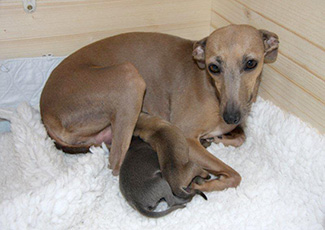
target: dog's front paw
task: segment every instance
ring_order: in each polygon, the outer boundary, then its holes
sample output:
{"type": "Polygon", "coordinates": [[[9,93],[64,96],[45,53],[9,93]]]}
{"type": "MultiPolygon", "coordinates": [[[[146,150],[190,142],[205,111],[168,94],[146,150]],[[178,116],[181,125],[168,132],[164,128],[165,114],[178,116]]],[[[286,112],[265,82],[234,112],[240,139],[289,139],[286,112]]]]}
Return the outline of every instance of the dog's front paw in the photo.
{"type": "Polygon", "coordinates": [[[200,142],[203,147],[207,148],[211,145],[212,141],[213,143],[215,138],[213,137],[212,137],[210,138],[200,139],[200,142]]]}
{"type": "Polygon", "coordinates": [[[238,126],[232,131],[226,134],[214,138],[214,142],[217,143],[222,143],[226,146],[231,146],[238,147],[242,145],[245,141],[246,140],[246,136],[242,128],[238,126]]]}

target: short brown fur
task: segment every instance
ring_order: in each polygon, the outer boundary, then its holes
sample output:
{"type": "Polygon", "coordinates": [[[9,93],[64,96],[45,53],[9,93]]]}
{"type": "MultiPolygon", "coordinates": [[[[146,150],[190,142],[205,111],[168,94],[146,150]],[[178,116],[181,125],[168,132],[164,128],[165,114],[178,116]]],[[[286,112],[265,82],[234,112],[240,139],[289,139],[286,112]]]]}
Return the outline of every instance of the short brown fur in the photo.
{"type": "Polygon", "coordinates": [[[214,138],[218,143],[227,140],[226,144],[240,145],[245,136],[239,125],[243,124],[257,93],[263,62],[270,63],[276,60],[278,45],[278,37],[273,33],[244,25],[231,25],[215,31],[208,37],[199,41],[192,41],[168,35],[156,33],[131,33],[114,36],[86,46],[68,57],[53,71],[43,90],[40,103],[42,119],[51,137],[66,149],[84,148],[104,142],[111,145],[110,166],[113,170],[113,174],[117,175],[134,133],[149,143],[157,151],[161,169],[176,195],[180,193],[182,186],[190,183],[193,177],[203,172],[186,166],[194,164],[218,176],[218,180],[211,180],[193,187],[203,191],[221,190],[230,187],[236,187],[242,179],[237,172],[207,151],[200,143],[200,139],[214,138]],[[159,127],[167,129],[166,141],[172,142],[173,153],[182,152],[182,154],[170,156],[165,148],[163,142],[153,136],[159,127]],[[258,62],[257,67],[250,71],[242,70],[246,60],[253,59],[258,62]],[[219,65],[222,71],[217,74],[211,73],[209,66],[214,63],[219,65]],[[235,139],[226,134],[237,128],[235,139]],[[170,179],[169,175],[176,175],[177,181],[170,179]]]}

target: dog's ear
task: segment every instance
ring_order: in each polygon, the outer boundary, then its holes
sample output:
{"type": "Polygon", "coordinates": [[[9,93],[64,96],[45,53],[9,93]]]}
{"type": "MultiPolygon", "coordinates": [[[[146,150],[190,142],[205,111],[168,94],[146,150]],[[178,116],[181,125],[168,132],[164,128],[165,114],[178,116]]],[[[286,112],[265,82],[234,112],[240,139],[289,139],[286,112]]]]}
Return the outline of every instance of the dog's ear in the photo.
{"type": "Polygon", "coordinates": [[[199,67],[199,68],[204,69],[205,67],[205,50],[207,39],[207,37],[203,39],[195,42],[193,46],[193,50],[192,55],[194,59],[199,67]]]}
{"type": "Polygon", "coordinates": [[[262,33],[261,34],[263,40],[264,48],[264,62],[267,63],[272,63],[276,61],[278,53],[279,43],[278,37],[275,33],[267,31],[268,30],[258,30],[262,33]]]}

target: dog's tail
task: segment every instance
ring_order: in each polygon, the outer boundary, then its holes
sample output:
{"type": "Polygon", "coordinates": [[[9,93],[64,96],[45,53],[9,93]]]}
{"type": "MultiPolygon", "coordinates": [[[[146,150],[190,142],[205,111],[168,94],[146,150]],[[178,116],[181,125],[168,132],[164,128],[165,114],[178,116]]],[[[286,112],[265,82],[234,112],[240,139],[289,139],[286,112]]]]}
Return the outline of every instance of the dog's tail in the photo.
{"type": "Polygon", "coordinates": [[[162,217],[176,210],[177,209],[184,208],[187,206],[183,204],[179,205],[174,205],[163,211],[158,211],[151,210],[147,207],[144,207],[140,205],[136,204],[134,204],[136,209],[143,215],[152,218],[157,218],[162,217]]]}

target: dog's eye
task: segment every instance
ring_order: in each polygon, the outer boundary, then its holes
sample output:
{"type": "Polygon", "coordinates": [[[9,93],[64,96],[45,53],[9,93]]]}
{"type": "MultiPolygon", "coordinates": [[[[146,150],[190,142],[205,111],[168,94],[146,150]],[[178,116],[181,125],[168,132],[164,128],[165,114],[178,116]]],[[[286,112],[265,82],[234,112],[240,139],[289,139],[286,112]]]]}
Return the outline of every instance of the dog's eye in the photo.
{"type": "Polygon", "coordinates": [[[214,73],[215,74],[220,73],[220,70],[218,66],[214,64],[210,64],[208,68],[209,68],[210,72],[214,73]]]}
{"type": "Polygon", "coordinates": [[[249,60],[246,62],[245,69],[245,70],[249,70],[254,69],[257,65],[257,61],[256,61],[252,59],[253,60],[249,60]]]}

